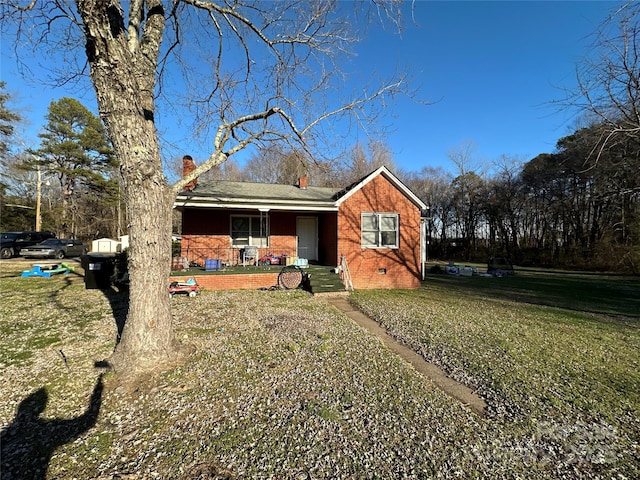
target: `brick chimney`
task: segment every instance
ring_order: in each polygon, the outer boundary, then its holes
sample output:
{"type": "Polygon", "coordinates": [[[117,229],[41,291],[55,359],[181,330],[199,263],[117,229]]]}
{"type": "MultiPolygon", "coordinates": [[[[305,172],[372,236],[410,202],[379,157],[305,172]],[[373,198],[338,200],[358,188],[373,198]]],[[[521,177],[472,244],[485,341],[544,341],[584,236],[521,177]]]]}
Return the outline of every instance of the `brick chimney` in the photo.
{"type": "MultiPolygon", "coordinates": [[[[183,158],[183,178],[197,168],[191,156],[186,154],[183,158]]],[[[187,184],[184,188],[185,190],[192,191],[196,187],[197,183],[197,178],[187,184]]]]}
{"type": "Polygon", "coordinates": [[[306,176],[301,176],[300,178],[299,176],[299,181],[298,185],[300,189],[306,189],[308,185],[308,177],[306,176]]]}

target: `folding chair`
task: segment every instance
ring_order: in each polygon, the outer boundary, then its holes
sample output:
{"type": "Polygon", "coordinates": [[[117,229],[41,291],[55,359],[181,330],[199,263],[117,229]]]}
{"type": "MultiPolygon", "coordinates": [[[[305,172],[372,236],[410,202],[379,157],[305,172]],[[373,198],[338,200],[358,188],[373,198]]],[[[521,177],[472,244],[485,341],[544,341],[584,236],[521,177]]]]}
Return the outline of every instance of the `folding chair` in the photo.
{"type": "Polygon", "coordinates": [[[255,265],[258,255],[258,246],[246,246],[242,251],[242,260],[243,266],[247,266],[247,261],[250,260],[252,265],[255,265]]]}

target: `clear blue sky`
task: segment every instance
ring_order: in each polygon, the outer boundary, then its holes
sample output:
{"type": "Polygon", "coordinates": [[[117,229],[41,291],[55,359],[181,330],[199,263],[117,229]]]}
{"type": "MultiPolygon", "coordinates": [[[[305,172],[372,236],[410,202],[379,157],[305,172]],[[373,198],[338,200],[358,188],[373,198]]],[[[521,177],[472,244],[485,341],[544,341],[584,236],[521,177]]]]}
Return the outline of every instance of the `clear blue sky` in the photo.
{"type": "Polygon", "coordinates": [[[388,35],[383,42],[371,41],[362,50],[362,56],[374,64],[379,56],[395,58],[399,64],[409,64],[420,77],[422,98],[438,103],[428,106],[412,105],[408,102],[395,106],[396,130],[388,139],[400,166],[417,171],[423,166],[442,166],[447,169],[453,168],[447,153],[471,141],[476,147],[475,156],[480,160],[494,160],[503,155],[530,159],[541,153],[552,152],[558,140],[572,131],[574,124],[567,112],[561,112],[549,102],[563,98],[562,88],[575,87],[575,65],[589,50],[596,29],[618,3],[587,1],[467,1],[417,1],[414,6],[415,27],[407,29],[402,38],[390,43],[388,35]]]}
{"type": "MultiPolygon", "coordinates": [[[[382,73],[409,66],[421,99],[436,103],[426,106],[405,99],[389,107],[385,121],[392,129],[385,141],[393,151],[397,164],[405,170],[419,170],[425,166],[455,170],[448,157],[449,152],[471,142],[475,145],[474,159],[491,161],[505,155],[527,160],[541,153],[552,152],[558,139],[570,133],[574,125],[570,116],[549,103],[563,97],[562,89],[575,87],[575,65],[588,51],[596,28],[620,2],[583,1],[417,1],[413,5],[413,22],[411,18],[411,2],[406,7],[407,27],[400,37],[374,27],[359,48],[355,66],[364,72],[374,70],[382,73]]],[[[10,51],[2,48],[2,78],[16,97],[13,105],[32,123],[25,133],[28,145],[37,145],[36,132],[43,124],[49,103],[65,96],[74,97],[95,111],[95,101],[91,90],[46,89],[37,83],[25,82],[17,76],[10,51]]],[[[367,139],[354,137],[352,143],[367,139]]]]}

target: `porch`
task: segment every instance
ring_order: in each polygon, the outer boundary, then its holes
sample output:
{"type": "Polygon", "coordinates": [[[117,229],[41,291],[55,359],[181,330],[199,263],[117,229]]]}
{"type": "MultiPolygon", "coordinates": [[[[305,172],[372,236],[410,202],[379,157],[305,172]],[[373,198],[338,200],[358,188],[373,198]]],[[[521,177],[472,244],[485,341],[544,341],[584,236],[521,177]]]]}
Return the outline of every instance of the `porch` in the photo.
{"type": "MultiPolygon", "coordinates": [[[[280,265],[240,265],[224,266],[216,270],[208,270],[204,267],[191,265],[188,269],[172,271],[170,277],[171,281],[185,281],[189,278],[194,278],[200,287],[206,290],[264,289],[268,289],[278,285],[278,277],[284,266],[280,265]]],[[[330,266],[311,264],[302,270],[310,276],[309,289],[312,294],[325,294],[346,292],[341,276],[335,272],[335,266],[330,266]]]]}
{"type": "Polygon", "coordinates": [[[338,261],[337,236],[337,212],[272,211],[262,212],[247,209],[235,211],[208,209],[199,210],[190,209],[183,212],[181,241],[178,256],[187,258],[190,264],[195,263],[203,266],[207,259],[219,260],[224,266],[229,267],[240,264],[273,263],[285,265],[286,259],[292,261],[298,257],[306,259],[310,262],[336,266],[338,261]],[[257,249],[256,258],[245,256],[247,247],[257,249]],[[271,260],[272,255],[281,261],[271,260]]]}

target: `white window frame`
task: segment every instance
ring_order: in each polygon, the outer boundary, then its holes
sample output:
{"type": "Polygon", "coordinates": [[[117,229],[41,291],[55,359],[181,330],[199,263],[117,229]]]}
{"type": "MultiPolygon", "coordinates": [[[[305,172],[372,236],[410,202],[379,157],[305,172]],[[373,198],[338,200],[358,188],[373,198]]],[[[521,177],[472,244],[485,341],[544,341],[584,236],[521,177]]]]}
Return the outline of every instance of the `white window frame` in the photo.
{"type": "Polygon", "coordinates": [[[387,212],[361,212],[361,242],[362,248],[384,248],[395,249],[399,248],[399,214],[387,212]],[[388,243],[385,239],[389,237],[385,233],[394,232],[395,243],[388,243]],[[388,222],[389,218],[393,220],[394,229],[384,228],[388,222]],[[374,225],[371,225],[371,219],[375,219],[374,225]]]}
{"type": "Polygon", "coordinates": [[[231,243],[233,247],[243,247],[248,246],[269,247],[269,221],[268,217],[263,217],[256,215],[231,215],[230,220],[230,233],[231,243]],[[234,219],[249,219],[249,229],[248,236],[240,237],[234,235],[234,219]],[[260,237],[260,225],[261,219],[265,224],[265,230],[260,237]]]}

